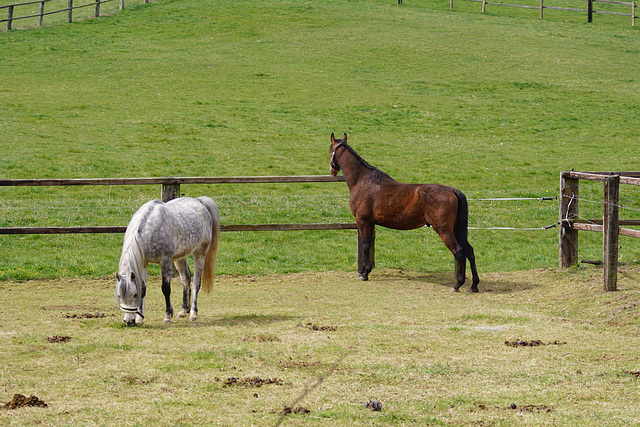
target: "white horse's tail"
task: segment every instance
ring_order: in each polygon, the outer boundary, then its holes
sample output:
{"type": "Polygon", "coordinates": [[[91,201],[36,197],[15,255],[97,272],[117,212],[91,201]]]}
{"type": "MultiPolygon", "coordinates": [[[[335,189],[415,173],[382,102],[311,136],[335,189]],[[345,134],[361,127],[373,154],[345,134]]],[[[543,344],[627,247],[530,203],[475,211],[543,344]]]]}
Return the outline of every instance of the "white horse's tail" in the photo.
{"type": "Polygon", "coordinates": [[[215,273],[216,259],[218,248],[220,233],[220,215],[219,210],[216,204],[212,199],[203,196],[198,198],[198,199],[207,209],[210,213],[212,218],[212,233],[210,245],[205,258],[205,263],[201,281],[201,287],[206,293],[210,293],[213,286],[214,277],[215,273]]]}

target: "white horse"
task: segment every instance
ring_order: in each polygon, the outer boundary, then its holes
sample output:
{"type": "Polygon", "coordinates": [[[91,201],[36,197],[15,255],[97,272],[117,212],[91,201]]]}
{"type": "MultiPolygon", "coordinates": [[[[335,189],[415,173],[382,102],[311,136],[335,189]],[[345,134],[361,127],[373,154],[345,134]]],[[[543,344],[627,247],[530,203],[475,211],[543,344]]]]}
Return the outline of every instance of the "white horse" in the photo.
{"type": "Polygon", "coordinates": [[[162,276],[162,289],[166,302],[166,314],[163,322],[171,322],[173,310],[170,300],[170,285],[172,261],[179,273],[183,286],[183,300],[182,309],[176,317],[183,318],[190,309],[190,321],[197,320],[197,298],[201,283],[205,292],[209,293],[212,289],[216,258],[220,233],[220,216],[218,208],[214,201],[207,197],[191,198],[185,197],[172,200],[166,203],[155,200],[146,203],[134,214],[126,230],[118,271],[116,275],[116,296],[119,300],[121,309],[125,312],[124,321],[128,326],[142,323],[144,318],[146,286],[148,276],[147,263],[155,263],[160,265],[162,276]],[[191,276],[186,257],[194,253],[194,276],[191,284],[191,276]],[[190,295],[194,298],[190,305],[190,295]]]}

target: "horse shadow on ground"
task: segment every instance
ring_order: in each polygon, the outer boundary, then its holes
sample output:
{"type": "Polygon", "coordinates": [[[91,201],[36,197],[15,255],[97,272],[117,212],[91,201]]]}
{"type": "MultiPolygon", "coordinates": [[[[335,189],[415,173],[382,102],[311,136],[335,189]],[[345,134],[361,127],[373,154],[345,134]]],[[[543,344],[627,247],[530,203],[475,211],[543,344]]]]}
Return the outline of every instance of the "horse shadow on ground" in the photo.
{"type": "Polygon", "coordinates": [[[226,317],[217,317],[207,318],[200,317],[194,323],[186,319],[174,319],[169,323],[145,323],[145,328],[160,329],[169,327],[174,328],[196,328],[217,326],[224,327],[247,326],[257,326],[266,325],[278,322],[294,322],[299,323],[302,317],[285,315],[238,315],[226,317]]]}
{"type": "MultiPolygon", "coordinates": [[[[370,278],[376,281],[394,281],[405,280],[412,283],[427,285],[435,285],[452,289],[455,282],[454,272],[446,271],[420,272],[408,271],[400,269],[382,271],[374,275],[372,274],[370,278]]],[[[479,293],[507,294],[535,289],[541,286],[533,280],[528,280],[520,278],[501,278],[490,275],[480,276],[479,293]]],[[[464,285],[460,288],[460,292],[470,292],[471,278],[468,277],[464,285]]]]}

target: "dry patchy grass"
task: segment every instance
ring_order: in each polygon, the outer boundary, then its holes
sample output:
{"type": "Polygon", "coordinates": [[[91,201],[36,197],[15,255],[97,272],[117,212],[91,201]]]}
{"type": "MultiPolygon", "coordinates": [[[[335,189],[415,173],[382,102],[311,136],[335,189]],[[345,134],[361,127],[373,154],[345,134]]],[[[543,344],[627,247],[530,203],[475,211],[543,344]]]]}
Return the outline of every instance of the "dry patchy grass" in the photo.
{"type": "MultiPolygon", "coordinates": [[[[49,406],[0,410],[1,425],[69,424],[222,425],[273,425],[283,420],[286,425],[511,425],[524,422],[536,425],[635,424],[640,422],[637,400],[640,347],[640,267],[627,265],[620,270],[618,293],[601,292],[601,270],[594,267],[565,270],[548,269],[483,275],[479,294],[449,292],[453,273],[375,270],[371,282],[358,282],[352,274],[333,272],[262,276],[219,276],[214,293],[201,297],[199,319],[195,324],[182,319],[166,326],[162,321],[164,305],[157,276],[151,279],[147,300],[147,322],[141,327],[125,328],[114,300],[112,278],[68,279],[0,284],[0,360],[0,399],[8,403],[16,393],[36,396],[49,406]],[[517,340],[542,342],[550,345],[512,347],[504,342],[517,340]]],[[[174,305],[181,295],[174,286],[174,305]]]]}

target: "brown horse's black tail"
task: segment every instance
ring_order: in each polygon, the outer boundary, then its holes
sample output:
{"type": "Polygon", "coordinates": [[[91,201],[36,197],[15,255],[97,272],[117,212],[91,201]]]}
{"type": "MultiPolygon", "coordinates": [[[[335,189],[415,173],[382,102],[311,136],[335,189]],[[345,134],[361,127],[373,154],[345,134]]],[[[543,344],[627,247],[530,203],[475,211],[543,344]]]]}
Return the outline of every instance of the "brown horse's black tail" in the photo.
{"type": "Polygon", "coordinates": [[[454,232],[456,239],[464,251],[465,257],[469,256],[468,227],[468,203],[465,195],[459,189],[454,189],[454,194],[457,196],[458,202],[457,214],[454,232]]]}
{"type": "Polygon", "coordinates": [[[457,215],[454,232],[456,239],[462,248],[464,255],[469,261],[473,276],[473,280],[471,288],[472,292],[478,292],[478,284],[480,280],[477,271],[474,250],[468,240],[468,203],[465,195],[460,191],[454,188],[454,192],[458,200],[458,204],[457,215]]]}

